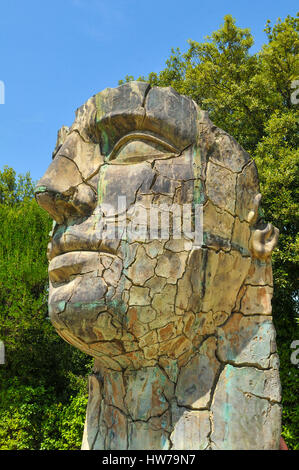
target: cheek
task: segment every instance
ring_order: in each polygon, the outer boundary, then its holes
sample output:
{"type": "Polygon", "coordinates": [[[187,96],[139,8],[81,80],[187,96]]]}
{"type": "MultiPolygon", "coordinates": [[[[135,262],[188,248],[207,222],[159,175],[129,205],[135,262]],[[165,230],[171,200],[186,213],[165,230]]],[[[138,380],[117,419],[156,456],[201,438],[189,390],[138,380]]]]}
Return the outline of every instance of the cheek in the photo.
{"type": "MultiPolygon", "coordinates": [[[[170,336],[173,336],[175,330],[180,335],[181,329],[177,324],[181,324],[183,311],[176,308],[176,299],[179,281],[186,269],[189,252],[180,250],[184,249],[186,242],[183,240],[155,240],[150,242],[127,244],[125,252],[125,275],[131,284],[127,288],[127,296],[129,308],[127,314],[128,328],[134,335],[139,337],[152,331],[154,335],[160,334],[160,329],[171,323],[176,326],[174,328],[168,327],[172,332],[170,336]],[[177,252],[172,251],[166,247],[175,248],[179,251],[177,252]]],[[[161,331],[161,338],[166,337],[168,333],[161,331]]]]}
{"type": "Polygon", "coordinates": [[[98,187],[98,203],[101,205],[104,212],[110,215],[114,215],[125,210],[130,208],[135,202],[139,194],[151,194],[151,185],[154,180],[155,174],[149,163],[143,162],[143,163],[131,165],[106,165],[101,169],[98,187]]]}

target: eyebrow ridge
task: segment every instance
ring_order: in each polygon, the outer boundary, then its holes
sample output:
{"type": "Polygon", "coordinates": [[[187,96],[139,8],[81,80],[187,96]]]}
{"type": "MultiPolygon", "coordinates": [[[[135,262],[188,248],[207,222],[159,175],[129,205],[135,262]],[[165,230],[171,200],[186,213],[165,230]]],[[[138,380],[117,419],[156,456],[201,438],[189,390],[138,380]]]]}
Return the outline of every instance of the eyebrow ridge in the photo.
{"type": "Polygon", "coordinates": [[[157,136],[151,133],[141,132],[136,131],[138,132],[132,132],[120,138],[113,148],[107,160],[113,159],[114,154],[126,143],[132,140],[140,139],[145,140],[147,140],[160,145],[164,147],[166,149],[171,153],[179,153],[179,150],[160,137],[157,136]]]}

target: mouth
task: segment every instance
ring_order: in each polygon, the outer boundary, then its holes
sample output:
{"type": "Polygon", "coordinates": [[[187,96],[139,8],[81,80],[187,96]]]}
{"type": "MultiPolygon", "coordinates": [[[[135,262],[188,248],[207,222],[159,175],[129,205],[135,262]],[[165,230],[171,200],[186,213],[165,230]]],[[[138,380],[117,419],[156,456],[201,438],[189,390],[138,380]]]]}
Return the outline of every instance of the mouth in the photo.
{"type": "Polygon", "coordinates": [[[57,276],[62,278],[77,274],[84,273],[84,270],[93,265],[93,259],[97,259],[97,255],[99,254],[116,256],[120,243],[119,239],[106,238],[96,230],[94,226],[89,223],[84,223],[68,226],[55,224],[55,226],[50,234],[51,240],[48,244],[47,253],[47,257],[50,263],[49,268],[50,277],[56,278],[56,272],[64,270],[66,274],[61,276],[57,274],[57,276]]]}
{"type": "Polygon", "coordinates": [[[60,284],[69,282],[78,276],[90,273],[95,273],[97,277],[102,275],[103,269],[108,268],[116,257],[116,254],[108,252],[88,251],[71,251],[69,252],[58,255],[51,259],[48,269],[49,277],[50,281],[55,284],[59,283],[60,284]]]}

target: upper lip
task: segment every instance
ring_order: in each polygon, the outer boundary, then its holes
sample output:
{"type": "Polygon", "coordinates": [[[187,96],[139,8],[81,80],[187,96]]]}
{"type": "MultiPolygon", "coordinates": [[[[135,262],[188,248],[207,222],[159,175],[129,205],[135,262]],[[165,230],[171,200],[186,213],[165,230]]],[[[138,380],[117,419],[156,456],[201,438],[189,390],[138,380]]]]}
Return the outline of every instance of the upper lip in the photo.
{"type": "Polygon", "coordinates": [[[100,244],[97,248],[93,249],[87,249],[87,248],[83,246],[81,247],[79,246],[75,248],[64,246],[66,247],[62,250],[58,249],[53,249],[52,245],[50,242],[50,247],[48,248],[48,252],[47,257],[50,262],[55,258],[64,254],[66,254],[72,252],[90,252],[105,253],[115,255],[117,254],[116,250],[103,244],[100,244]]]}
{"type": "Polygon", "coordinates": [[[114,255],[117,255],[117,250],[120,240],[114,239],[104,239],[96,237],[96,231],[90,232],[86,229],[85,235],[82,231],[78,234],[74,228],[73,232],[70,227],[67,232],[65,231],[59,232],[60,226],[56,226],[53,232],[51,240],[48,245],[47,258],[50,261],[57,256],[67,253],[76,251],[77,252],[101,252],[114,255]]]}

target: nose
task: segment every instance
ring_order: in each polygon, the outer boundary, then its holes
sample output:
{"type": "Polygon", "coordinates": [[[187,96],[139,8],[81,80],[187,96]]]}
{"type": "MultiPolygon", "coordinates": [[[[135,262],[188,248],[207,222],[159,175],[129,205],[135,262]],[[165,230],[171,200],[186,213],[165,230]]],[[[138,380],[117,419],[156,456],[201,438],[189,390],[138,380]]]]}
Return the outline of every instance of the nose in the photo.
{"type": "Polygon", "coordinates": [[[85,216],[92,211],[96,203],[96,196],[94,188],[84,182],[76,164],[71,160],[63,156],[57,156],[50,165],[43,177],[38,182],[35,189],[35,197],[38,204],[49,213],[52,218],[59,224],[65,223],[69,217],[74,217],[85,216]]]}

